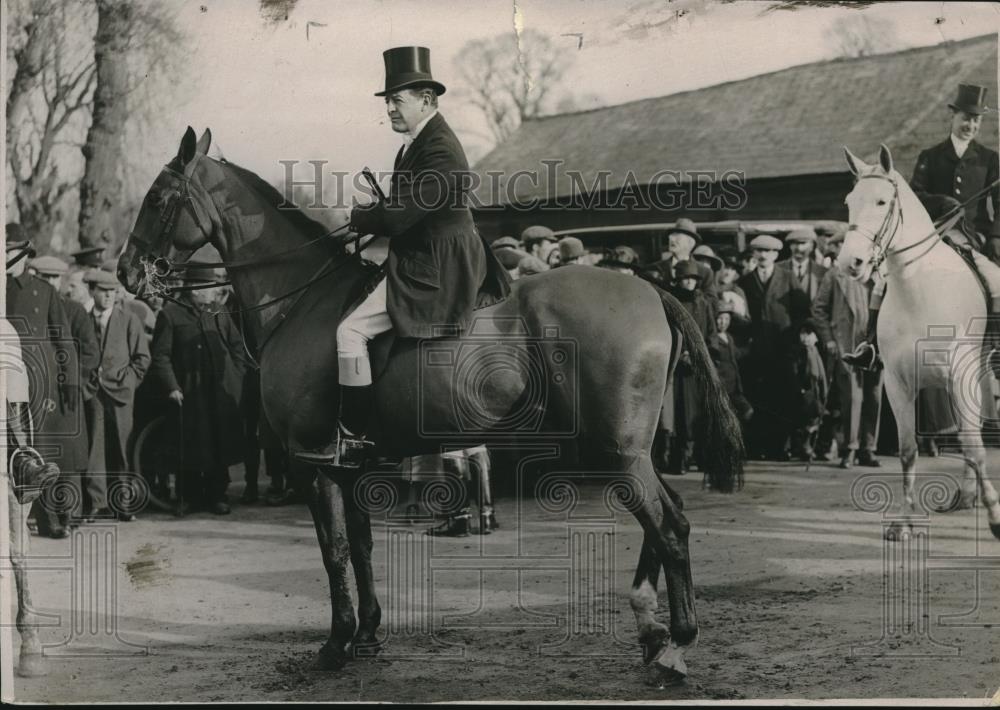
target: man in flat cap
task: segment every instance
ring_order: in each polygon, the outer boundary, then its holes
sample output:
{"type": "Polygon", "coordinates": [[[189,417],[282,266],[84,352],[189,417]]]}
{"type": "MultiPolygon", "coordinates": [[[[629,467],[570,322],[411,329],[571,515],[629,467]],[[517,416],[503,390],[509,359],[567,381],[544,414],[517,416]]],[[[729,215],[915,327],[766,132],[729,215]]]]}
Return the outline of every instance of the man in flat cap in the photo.
{"type": "MultiPolygon", "coordinates": [[[[143,326],[136,315],[123,309],[116,301],[119,284],[113,275],[97,267],[86,272],[84,280],[88,284],[93,301],[90,313],[98,340],[100,360],[90,384],[92,396],[88,406],[89,427],[93,437],[89,469],[97,479],[101,470],[107,473],[106,486],[121,485],[126,490],[133,489],[135,482],[127,473],[126,445],[132,429],[135,390],[143,378],[150,363],[150,355],[143,326]]],[[[117,510],[110,510],[107,498],[101,499],[100,480],[94,481],[98,493],[92,499],[93,517],[114,517],[127,522],[135,519],[135,511],[130,509],[124,496],[117,510]]]]}
{"type": "Polygon", "coordinates": [[[762,234],[753,238],[750,245],[756,267],[739,279],[738,284],[746,295],[750,319],[750,351],[745,361],[746,373],[744,379],[747,395],[758,415],[751,420],[748,441],[758,448],[754,453],[758,456],[781,461],[789,460],[788,442],[790,427],[794,424],[788,417],[788,384],[790,372],[789,352],[791,344],[790,335],[793,325],[792,292],[794,288],[791,270],[776,268],[776,260],[783,246],[781,241],[772,235],[762,234]]]}
{"type": "Polygon", "coordinates": [[[550,228],[540,225],[533,225],[524,229],[521,236],[521,240],[524,246],[525,250],[547,264],[549,263],[549,255],[557,249],[558,239],[550,228]]]}
{"type": "MultiPolygon", "coordinates": [[[[34,446],[45,460],[55,464],[62,471],[72,472],[76,462],[74,458],[74,437],[83,436],[84,428],[80,423],[81,414],[77,406],[80,383],[79,365],[70,335],[70,327],[62,301],[55,289],[44,280],[27,272],[27,257],[35,252],[24,229],[17,222],[6,225],[6,293],[7,319],[17,332],[32,386],[29,407],[36,435],[34,446]]],[[[62,539],[68,534],[65,528],[65,511],[46,495],[36,502],[35,516],[40,534],[62,539]]]]}
{"type": "Polygon", "coordinates": [[[564,266],[572,264],[578,264],[588,253],[581,240],[575,237],[568,236],[561,239],[558,244],[560,259],[559,265],[564,266]]]}
{"type": "Polygon", "coordinates": [[[392,129],[403,135],[404,145],[396,156],[389,199],[353,208],[350,219],[351,231],[390,238],[384,277],[362,303],[343,320],[337,330],[338,369],[341,413],[334,440],[320,449],[295,453],[300,459],[314,464],[358,467],[366,454],[364,434],[370,419],[372,375],[367,346],[370,339],[391,329],[402,338],[428,338],[465,331],[482,292],[495,302],[509,294],[510,278],[478,232],[465,200],[469,167],[462,145],[437,108],[446,87],[431,76],[429,49],[422,47],[397,47],[384,52],[386,87],[375,95],[384,98],[392,129]]]}
{"type": "Polygon", "coordinates": [[[87,268],[99,268],[104,260],[104,256],[105,246],[92,246],[90,247],[84,247],[70,255],[77,266],[87,268]]]}
{"type": "Polygon", "coordinates": [[[790,293],[790,302],[792,325],[796,327],[811,317],[811,305],[817,294],[823,277],[828,269],[815,262],[813,255],[818,237],[812,228],[802,228],[793,230],[786,235],[785,242],[789,247],[791,254],[789,259],[776,263],[775,268],[786,271],[793,289],[790,293]]]}

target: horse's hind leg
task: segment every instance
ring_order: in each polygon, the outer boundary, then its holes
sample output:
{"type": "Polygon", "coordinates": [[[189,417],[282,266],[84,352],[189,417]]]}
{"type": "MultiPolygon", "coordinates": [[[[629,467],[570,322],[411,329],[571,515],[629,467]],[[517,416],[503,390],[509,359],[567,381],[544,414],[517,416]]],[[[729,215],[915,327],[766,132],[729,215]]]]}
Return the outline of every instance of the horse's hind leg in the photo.
{"type": "Polygon", "coordinates": [[[325,475],[312,475],[311,480],[299,470],[299,464],[292,464],[297,475],[295,488],[302,491],[312,515],[323,560],[329,580],[331,605],[331,625],[330,636],[319,652],[312,665],[314,670],[339,670],[348,660],[347,647],[356,631],[356,621],[348,583],[347,565],[351,552],[346,526],[346,516],[343,493],[340,486],[325,475]]]}
{"type": "Polygon", "coordinates": [[[643,661],[647,664],[657,657],[670,636],[667,627],[655,619],[655,613],[658,608],[658,583],[661,564],[648,534],[645,534],[635,574],[630,597],[630,605],[635,615],[639,641],[643,649],[643,661]]]}
{"type": "Polygon", "coordinates": [[[10,560],[17,589],[17,611],[16,624],[21,640],[19,662],[15,672],[22,677],[39,677],[48,674],[48,665],[42,653],[42,649],[35,622],[28,582],[27,565],[29,537],[26,525],[26,519],[30,506],[17,504],[13,490],[9,491],[10,560]]]}
{"type": "Polygon", "coordinates": [[[643,453],[632,460],[624,476],[632,489],[628,506],[644,529],[645,540],[636,577],[637,586],[633,588],[633,608],[640,624],[645,624],[647,638],[655,638],[656,629],[651,610],[644,608],[640,619],[640,612],[636,608],[636,600],[649,606],[649,591],[655,602],[655,578],[648,567],[656,557],[663,566],[666,580],[670,615],[669,641],[661,645],[655,658],[655,682],[661,686],[682,681],[688,674],[683,654],[697,642],[698,624],[694,604],[694,590],[691,575],[688,545],[689,525],[680,510],[659,481],[648,454],[643,453]],[[651,590],[645,591],[643,583],[652,581],[651,590]],[[647,542],[655,556],[646,552],[647,542]],[[637,589],[647,593],[637,594],[637,589]]]}
{"type": "MultiPolygon", "coordinates": [[[[981,423],[982,419],[980,405],[970,398],[957,395],[954,404],[960,427],[959,436],[965,462],[965,478],[960,496],[969,497],[968,484],[971,478],[972,491],[971,498],[975,500],[977,481],[982,504],[986,508],[991,531],[995,537],[1000,538],[1000,504],[997,493],[987,475],[985,450],[981,433],[981,423]]],[[[983,381],[989,374],[985,367],[985,358],[982,358],[980,376],[977,381],[983,381]]],[[[958,387],[960,374],[955,372],[952,392],[962,392],[958,387]]]]}

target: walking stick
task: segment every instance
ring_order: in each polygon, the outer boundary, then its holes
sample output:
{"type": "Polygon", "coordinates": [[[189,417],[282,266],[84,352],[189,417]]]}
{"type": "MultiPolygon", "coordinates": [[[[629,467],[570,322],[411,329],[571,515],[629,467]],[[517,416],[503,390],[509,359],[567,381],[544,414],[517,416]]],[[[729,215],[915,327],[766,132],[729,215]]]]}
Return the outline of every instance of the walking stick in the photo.
{"type": "Polygon", "coordinates": [[[184,462],[184,439],[183,412],[183,402],[177,402],[179,443],[178,449],[179,455],[179,469],[176,475],[176,500],[175,517],[184,517],[184,480],[186,472],[184,462]]]}

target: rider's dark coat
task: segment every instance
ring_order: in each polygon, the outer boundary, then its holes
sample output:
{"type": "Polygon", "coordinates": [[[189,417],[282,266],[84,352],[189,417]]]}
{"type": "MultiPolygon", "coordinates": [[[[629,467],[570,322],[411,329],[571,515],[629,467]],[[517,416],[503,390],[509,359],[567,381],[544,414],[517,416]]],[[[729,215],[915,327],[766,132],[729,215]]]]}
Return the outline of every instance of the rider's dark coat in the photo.
{"type": "MultiPolygon", "coordinates": [[[[949,196],[960,202],[964,202],[973,195],[1000,177],[998,153],[972,140],[961,158],[957,155],[950,136],[946,140],[920,153],[910,184],[913,190],[929,210],[928,201],[933,201],[934,197],[949,196]]],[[[992,201],[994,216],[1000,203],[1000,186],[965,207],[966,221],[979,233],[988,237],[1000,237],[1000,221],[990,218],[987,208],[987,202],[992,201]]]]}
{"type": "Polygon", "coordinates": [[[388,200],[354,208],[351,217],[352,228],[357,232],[389,237],[390,243],[386,268],[387,290],[387,310],[397,335],[404,337],[433,337],[461,332],[469,325],[481,286],[496,299],[506,297],[510,287],[510,277],[479,235],[465,200],[471,173],[461,144],[442,116],[438,114],[431,118],[406,150],[397,156],[388,200]]]}

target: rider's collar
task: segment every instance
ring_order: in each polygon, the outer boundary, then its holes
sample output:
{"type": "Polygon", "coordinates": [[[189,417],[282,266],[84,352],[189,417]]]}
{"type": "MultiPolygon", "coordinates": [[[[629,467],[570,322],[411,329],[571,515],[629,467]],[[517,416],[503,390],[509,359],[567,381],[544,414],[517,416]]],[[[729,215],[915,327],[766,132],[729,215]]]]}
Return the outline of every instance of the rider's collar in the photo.
{"type": "Polygon", "coordinates": [[[954,150],[958,157],[962,158],[972,140],[971,138],[965,141],[959,140],[953,133],[949,135],[954,150]]]}
{"type": "Polygon", "coordinates": [[[404,145],[408,148],[427,124],[439,111],[435,109],[411,131],[403,135],[404,145]]]}

